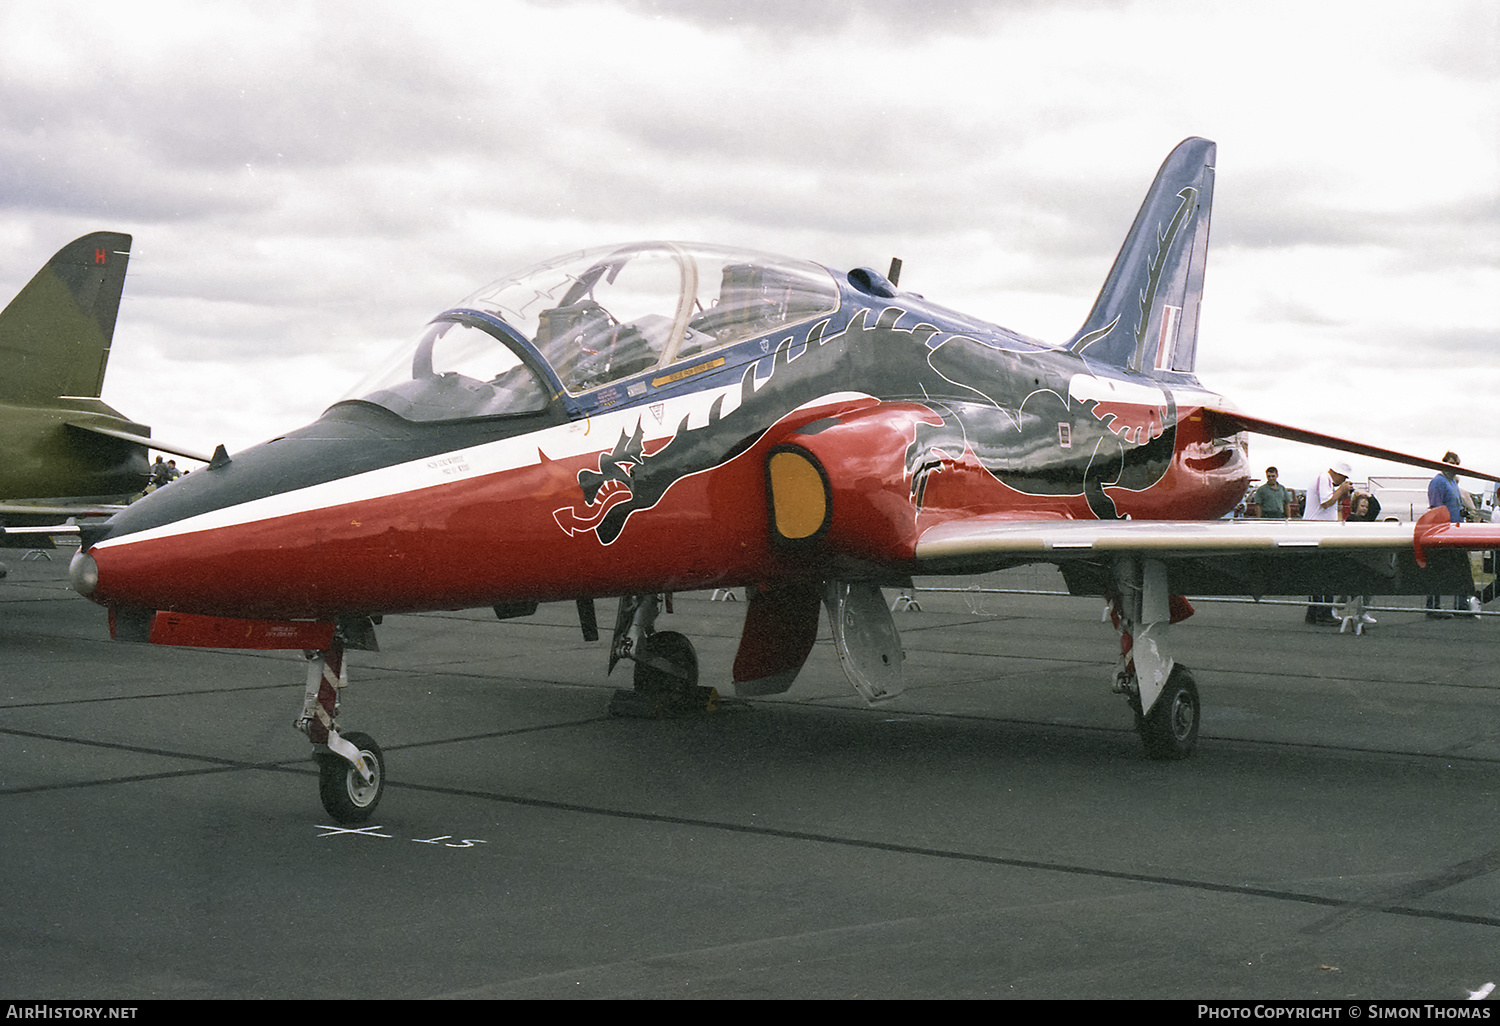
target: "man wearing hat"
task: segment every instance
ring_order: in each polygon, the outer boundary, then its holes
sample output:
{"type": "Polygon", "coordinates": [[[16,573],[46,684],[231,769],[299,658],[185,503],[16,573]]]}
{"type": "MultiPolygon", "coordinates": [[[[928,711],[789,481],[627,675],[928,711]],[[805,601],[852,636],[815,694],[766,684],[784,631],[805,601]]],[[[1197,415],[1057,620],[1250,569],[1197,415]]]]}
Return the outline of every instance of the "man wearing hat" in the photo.
{"type": "Polygon", "coordinates": [[[1308,490],[1303,515],[1304,519],[1321,520],[1340,520],[1341,501],[1352,493],[1353,487],[1349,479],[1352,472],[1348,462],[1338,461],[1333,463],[1327,471],[1319,476],[1312,489],[1308,490]]]}
{"type": "MultiPolygon", "coordinates": [[[[1326,472],[1320,475],[1307,493],[1304,505],[1303,518],[1313,520],[1340,520],[1341,502],[1352,493],[1352,485],[1349,480],[1352,471],[1348,463],[1341,460],[1333,463],[1326,472]]],[[[1313,595],[1304,622],[1311,624],[1333,624],[1341,622],[1331,612],[1334,595],[1313,595]]]]}

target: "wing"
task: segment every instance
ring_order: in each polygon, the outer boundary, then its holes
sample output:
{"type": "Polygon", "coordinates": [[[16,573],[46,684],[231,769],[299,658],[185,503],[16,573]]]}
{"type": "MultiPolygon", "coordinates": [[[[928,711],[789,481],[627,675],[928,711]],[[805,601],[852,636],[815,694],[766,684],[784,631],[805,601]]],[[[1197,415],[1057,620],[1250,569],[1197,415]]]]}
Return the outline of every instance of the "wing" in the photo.
{"type": "Polygon", "coordinates": [[[1166,566],[1170,591],[1179,594],[1254,596],[1334,591],[1369,594],[1429,594],[1472,586],[1467,551],[1500,548],[1500,524],[1449,524],[1446,509],[1431,510],[1415,523],[1257,520],[1150,521],[1019,520],[1006,516],[983,516],[949,521],[926,529],[917,540],[915,552],[922,573],[976,573],[1036,562],[1058,564],[1074,594],[1100,594],[1109,591],[1110,571],[1115,559],[1133,556],[1160,561],[1166,566]]]}
{"type": "Polygon", "coordinates": [[[68,422],[67,426],[72,429],[127,441],[157,451],[165,452],[206,463],[211,462],[214,457],[199,450],[177,445],[148,435],[101,423],[98,419],[90,420],[78,419],[68,422]]]}
{"type": "Polygon", "coordinates": [[[125,508],[123,504],[98,504],[80,503],[76,504],[35,502],[0,502],[0,516],[10,516],[40,518],[75,517],[109,517],[125,508]]]}
{"type": "Polygon", "coordinates": [[[1218,408],[1204,408],[1203,415],[1219,422],[1221,430],[1245,431],[1288,440],[1438,471],[1456,470],[1459,475],[1500,482],[1500,476],[1440,462],[1255,417],[1240,412],[1218,408]]]}

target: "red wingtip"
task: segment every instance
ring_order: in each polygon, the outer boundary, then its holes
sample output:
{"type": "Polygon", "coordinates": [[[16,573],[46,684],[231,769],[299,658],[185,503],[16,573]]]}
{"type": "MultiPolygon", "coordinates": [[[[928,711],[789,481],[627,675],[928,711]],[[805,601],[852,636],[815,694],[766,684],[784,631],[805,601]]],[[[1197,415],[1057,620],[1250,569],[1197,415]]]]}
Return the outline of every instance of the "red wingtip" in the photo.
{"type": "Polygon", "coordinates": [[[1414,529],[1413,540],[1414,557],[1418,566],[1424,569],[1427,565],[1425,547],[1430,538],[1448,528],[1450,521],[1449,510],[1445,507],[1435,507],[1430,509],[1419,518],[1414,529]]]}

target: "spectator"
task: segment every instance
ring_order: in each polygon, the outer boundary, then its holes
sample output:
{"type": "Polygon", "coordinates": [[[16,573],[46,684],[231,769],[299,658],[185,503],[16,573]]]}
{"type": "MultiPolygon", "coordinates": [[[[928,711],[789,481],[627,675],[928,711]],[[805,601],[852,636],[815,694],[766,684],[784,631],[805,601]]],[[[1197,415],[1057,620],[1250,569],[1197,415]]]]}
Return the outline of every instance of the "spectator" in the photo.
{"type": "Polygon", "coordinates": [[[168,482],[168,467],[162,456],[158,455],[151,466],[147,486],[145,490],[148,494],[168,482]]]}
{"type": "Polygon", "coordinates": [[[1254,493],[1253,500],[1259,511],[1257,515],[1262,518],[1286,519],[1289,515],[1289,508],[1291,497],[1287,489],[1279,483],[1279,471],[1275,466],[1266,468],[1266,480],[1254,493]]]}
{"type": "MultiPolygon", "coordinates": [[[[1341,620],[1341,631],[1351,623],[1360,628],[1376,624],[1376,619],[1366,611],[1370,596],[1349,596],[1340,598],[1341,610],[1336,608],[1335,615],[1341,620]]],[[[1348,522],[1373,522],[1378,519],[1380,508],[1379,501],[1371,495],[1355,492],[1351,501],[1348,522]]]]}
{"type": "MultiPolygon", "coordinates": [[[[1441,460],[1452,468],[1442,471],[1432,478],[1428,487],[1428,500],[1430,509],[1447,508],[1450,523],[1461,523],[1467,515],[1475,515],[1472,500],[1456,485],[1457,469],[1460,461],[1456,453],[1448,451],[1441,460]]],[[[1478,613],[1478,601],[1471,595],[1454,595],[1452,614],[1441,610],[1441,595],[1429,595],[1426,603],[1428,619],[1446,619],[1456,615],[1474,618],[1478,613]]]]}
{"type": "MultiPolygon", "coordinates": [[[[1339,461],[1332,464],[1328,470],[1319,476],[1306,495],[1303,518],[1311,520],[1329,520],[1336,521],[1340,519],[1340,502],[1353,490],[1348,478],[1352,472],[1347,462],[1339,461]]],[[[1324,625],[1340,624],[1341,620],[1332,614],[1332,607],[1335,600],[1332,594],[1311,595],[1305,618],[1307,624],[1324,625]]]]}

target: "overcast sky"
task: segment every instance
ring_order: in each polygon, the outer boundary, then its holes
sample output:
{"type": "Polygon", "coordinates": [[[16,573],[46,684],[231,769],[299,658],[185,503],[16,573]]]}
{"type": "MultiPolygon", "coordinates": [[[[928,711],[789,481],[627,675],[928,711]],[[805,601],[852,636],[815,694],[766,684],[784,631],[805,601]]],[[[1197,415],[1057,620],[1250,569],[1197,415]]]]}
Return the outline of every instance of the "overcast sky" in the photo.
{"type": "MultiPolygon", "coordinates": [[[[125,230],[135,239],[104,399],[183,444],[234,451],[312,420],[432,315],[500,274],[575,248],[648,238],[717,242],[806,257],[840,269],[904,258],[903,287],[1046,341],[1063,342],[1082,322],[1160,161],[1186,135],[1218,141],[1218,172],[1199,349],[1199,378],[1252,414],[1434,457],[1455,448],[1468,464],[1500,472],[1500,9],[1492,0],[1235,2],[672,0],[445,3],[97,3],[74,0],[0,6],[0,303],[8,300],[58,247],[93,229],[125,230]]],[[[1252,461],[1279,464],[1287,483],[1303,488],[1334,457],[1307,446],[1252,439],[1252,461]]],[[[1355,475],[1422,472],[1354,458],[1355,475]]]]}

